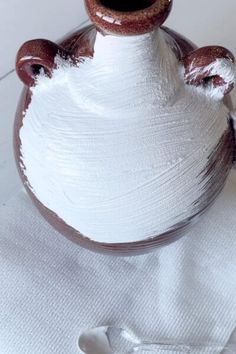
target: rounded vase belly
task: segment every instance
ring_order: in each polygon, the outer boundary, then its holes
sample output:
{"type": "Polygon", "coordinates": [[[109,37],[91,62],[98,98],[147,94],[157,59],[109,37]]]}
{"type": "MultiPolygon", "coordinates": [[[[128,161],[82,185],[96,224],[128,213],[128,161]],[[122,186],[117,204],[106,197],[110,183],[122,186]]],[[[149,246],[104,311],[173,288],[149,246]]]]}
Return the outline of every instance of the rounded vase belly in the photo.
{"type": "MultiPolygon", "coordinates": [[[[193,221],[210,206],[222,189],[233,163],[234,145],[234,136],[229,120],[229,109],[223,101],[222,87],[227,84],[214,74],[216,64],[208,69],[211,82],[204,77],[204,85],[196,83],[203,71],[201,65],[197,74],[190,69],[188,53],[197,50],[190,42],[167,28],[158,28],[135,35],[121,36],[106,35],[90,27],[67,37],[60,45],[64,54],[56,53],[51,73],[49,60],[44,66],[37,62],[33,67],[37,72],[36,84],[24,89],[18,109],[15,125],[15,151],[18,168],[26,189],[44,217],[59,231],[73,241],[92,250],[117,254],[140,254],[171,242],[184,234],[193,221]],[[65,53],[73,52],[78,60],[68,59],[65,53]]],[[[227,70],[230,58],[220,58],[227,70]]]]}

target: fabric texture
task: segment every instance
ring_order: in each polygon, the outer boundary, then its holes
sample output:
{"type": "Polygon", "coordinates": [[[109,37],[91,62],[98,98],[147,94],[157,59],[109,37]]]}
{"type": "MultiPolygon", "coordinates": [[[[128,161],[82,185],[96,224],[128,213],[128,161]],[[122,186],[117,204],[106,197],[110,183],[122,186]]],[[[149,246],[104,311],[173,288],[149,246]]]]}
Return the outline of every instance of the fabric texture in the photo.
{"type": "Polygon", "coordinates": [[[100,255],[81,248],[67,240],[49,226],[39,213],[23,190],[0,208],[0,354],[79,354],[78,339],[82,329],[104,325],[113,325],[127,328],[143,339],[152,341],[165,340],[197,344],[206,343],[224,348],[236,326],[236,172],[233,171],[223,192],[213,207],[185,237],[171,245],[144,256],[125,258],[100,255]]]}

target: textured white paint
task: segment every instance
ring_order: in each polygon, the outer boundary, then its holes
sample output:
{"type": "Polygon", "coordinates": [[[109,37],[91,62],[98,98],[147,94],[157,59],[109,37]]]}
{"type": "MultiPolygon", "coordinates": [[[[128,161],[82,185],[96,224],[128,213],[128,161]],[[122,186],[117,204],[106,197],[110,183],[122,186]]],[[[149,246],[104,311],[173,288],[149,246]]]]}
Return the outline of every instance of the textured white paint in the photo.
{"type": "Polygon", "coordinates": [[[141,240],[161,233],[191,215],[191,205],[205,191],[199,175],[205,167],[209,156],[227,127],[227,110],[221,101],[212,100],[204,94],[184,84],[178,62],[164,40],[164,33],[160,31],[136,37],[117,37],[97,35],[94,59],[85,58],[79,69],[65,63],[59,69],[54,71],[53,81],[40,75],[37,86],[33,88],[33,98],[24,120],[20,134],[25,172],[34,193],[43,204],[53,211],[68,224],[94,240],[112,243],[141,240]]]}

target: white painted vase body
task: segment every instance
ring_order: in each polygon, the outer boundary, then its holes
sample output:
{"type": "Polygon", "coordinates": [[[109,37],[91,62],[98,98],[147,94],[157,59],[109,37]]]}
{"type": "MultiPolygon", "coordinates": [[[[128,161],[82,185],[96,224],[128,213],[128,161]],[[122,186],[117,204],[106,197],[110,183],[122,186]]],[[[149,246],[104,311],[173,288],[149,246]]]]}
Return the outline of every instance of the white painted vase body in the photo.
{"type": "MultiPolygon", "coordinates": [[[[168,29],[154,28],[151,32],[125,36],[103,33],[91,28],[85,31],[93,43],[92,55],[79,54],[74,62],[59,52],[55,55],[53,70],[47,76],[47,68],[39,71],[34,84],[28,91],[29,99],[24,98],[25,111],[18,115],[16,126],[16,152],[19,168],[27,189],[46,214],[51,214],[48,221],[57,220],[54,225],[75,240],[84,239],[85,246],[103,245],[103,249],[119,250],[120,244],[125,252],[125,246],[137,245],[142,251],[148,248],[148,243],[157,245],[171,241],[175,235],[181,235],[186,227],[213,202],[223,187],[233,161],[233,134],[229,121],[229,109],[222,100],[234,82],[234,62],[225,56],[216,57],[207,65],[189,68],[188,58],[180,61],[177,50],[181,53],[180,43],[168,29]],[[195,84],[200,75],[204,76],[200,84],[195,84]]],[[[80,33],[77,39],[84,40],[80,33]]]]}

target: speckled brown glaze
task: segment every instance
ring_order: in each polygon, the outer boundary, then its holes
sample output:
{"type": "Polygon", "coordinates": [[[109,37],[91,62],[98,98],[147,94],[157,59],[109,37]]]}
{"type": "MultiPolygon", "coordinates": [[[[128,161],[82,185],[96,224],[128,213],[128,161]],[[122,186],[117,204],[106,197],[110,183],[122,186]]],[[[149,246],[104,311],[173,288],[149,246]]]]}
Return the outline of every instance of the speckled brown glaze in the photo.
{"type": "Polygon", "coordinates": [[[29,41],[22,45],[17,54],[16,61],[16,70],[18,75],[25,85],[30,86],[34,85],[37,74],[39,74],[41,68],[47,76],[51,77],[53,71],[57,66],[55,62],[55,56],[58,55],[66,59],[69,57],[69,53],[64,49],[60,46],[48,40],[42,39],[38,39],[29,41]]]}
{"type": "MultiPolygon", "coordinates": [[[[115,255],[134,255],[146,253],[152,251],[157,247],[168,244],[181,237],[198,218],[214,201],[224,186],[227,177],[233,162],[234,148],[234,138],[231,126],[225,132],[215,149],[209,157],[208,164],[202,172],[202,180],[205,181],[205,187],[199,200],[194,203],[192,216],[180,223],[175,225],[169,230],[163,234],[139,242],[112,244],[95,242],[86,237],[68,225],[62,220],[52,211],[47,208],[38,200],[29,187],[29,184],[25,175],[21,157],[21,143],[19,133],[24,117],[23,113],[27,108],[31,100],[31,91],[26,87],[23,92],[18,108],[15,124],[14,135],[15,155],[19,172],[26,189],[40,212],[49,223],[62,234],[74,242],[90,250],[115,255]]],[[[71,57],[76,56],[78,59],[80,55],[93,56],[93,46],[96,35],[96,30],[93,25],[83,30],[78,31],[63,40],[59,45],[63,50],[63,53],[68,53],[71,57]]],[[[166,39],[179,59],[186,56],[197,48],[181,36],[167,28],[163,28],[166,34],[166,39]]]]}
{"type": "MultiPolygon", "coordinates": [[[[202,85],[210,79],[214,87],[226,85],[227,83],[222,76],[218,75],[211,76],[210,70],[199,71],[199,75],[196,75],[196,70],[202,68],[206,67],[210,65],[219,59],[225,59],[233,63],[235,62],[235,58],[231,52],[225,48],[220,46],[208,46],[197,49],[185,56],[182,60],[185,70],[185,82],[188,84],[197,86],[202,85]]],[[[226,94],[230,92],[234,88],[234,84],[230,84],[227,88],[224,93],[226,94]]]]}
{"type": "Polygon", "coordinates": [[[133,1],[119,0],[85,0],[85,2],[88,14],[91,20],[95,25],[98,30],[104,33],[110,33],[120,35],[134,35],[146,33],[152,31],[153,29],[162,25],[170,13],[172,5],[172,0],[137,0],[133,1]]]}

